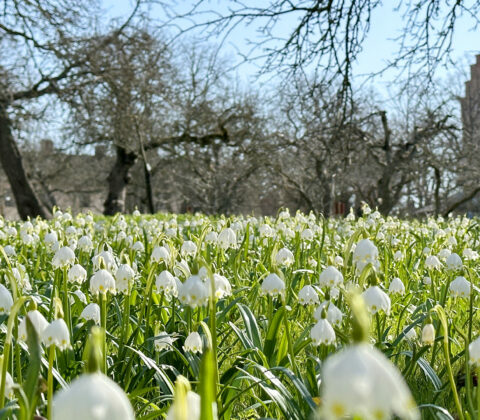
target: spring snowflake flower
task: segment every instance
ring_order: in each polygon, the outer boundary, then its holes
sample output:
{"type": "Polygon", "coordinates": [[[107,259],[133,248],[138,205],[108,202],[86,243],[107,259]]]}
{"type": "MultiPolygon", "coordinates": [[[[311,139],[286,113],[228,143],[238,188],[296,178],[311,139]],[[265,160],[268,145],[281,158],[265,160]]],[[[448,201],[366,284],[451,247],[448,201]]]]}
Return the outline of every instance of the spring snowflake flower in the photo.
{"type": "Polygon", "coordinates": [[[308,242],[312,241],[314,237],[314,232],[309,228],[305,229],[304,229],[301,234],[301,239],[308,242]]]}
{"type": "Polygon", "coordinates": [[[196,244],[192,241],[190,241],[188,240],[183,243],[181,247],[181,254],[184,256],[193,256],[197,252],[197,248],[196,244]]]}
{"type": "Polygon", "coordinates": [[[368,308],[372,314],[376,314],[377,312],[382,311],[388,315],[390,311],[391,305],[390,299],[386,293],[381,290],[379,286],[371,286],[361,294],[368,308]]]}
{"type": "Polygon", "coordinates": [[[73,380],[69,387],[62,390],[56,393],[53,399],[52,420],[84,420],[88,419],[103,420],[119,419],[126,420],[135,420],[133,409],[127,396],[123,390],[113,381],[102,373],[97,372],[84,374],[73,380]]]}
{"type": "Polygon", "coordinates": [[[201,337],[198,332],[191,332],[187,337],[185,341],[185,343],[183,347],[184,351],[185,351],[196,353],[202,353],[203,349],[203,343],[201,337]]]}
{"type": "Polygon", "coordinates": [[[404,419],[410,419],[415,420],[420,418],[415,402],[402,376],[395,366],[378,349],[362,343],[354,345],[330,356],[326,359],[323,370],[322,415],[327,419],[339,419],[347,417],[357,417],[367,419],[388,419],[394,415],[404,419]]]}
{"type": "Polygon", "coordinates": [[[397,261],[401,261],[403,259],[403,255],[402,251],[398,250],[400,251],[396,251],[394,255],[394,260],[397,261]]]}
{"type": "Polygon", "coordinates": [[[114,257],[112,252],[104,250],[92,258],[93,266],[94,270],[98,270],[101,268],[100,266],[100,262],[102,259],[105,264],[107,270],[112,273],[116,271],[117,267],[117,265],[114,257]]]}
{"type": "Polygon", "coordinates": [[[285,291],[285,283],[277,274],[273,273],[267,276],[263,281],[259,292],[263,295],[269,295],[273,297],[279,295],[283,295],[285,291]]]}
{"type": "Polygon", "coordinates": [[[70,342],[69,330],[65,322],[62,318],[60,318],[53,321],[47,326],[43,332],[42,337],[43,342],[46,347],[50,347],[51,345],[55,345],[58,349],[63,350],[71,347],[70,342]]]}
{"type": "Polygon", "coordinates": [[[362,272],[365,266],[366,266],[370,263],[374,265],[377,269],[379,267],[378,254],[378,250],[374,243],[368,239],[363,239],[358,242],[353,253],[353,260],[359,272],[362,272]]]}
{"type": "Polygon", "coordinates": [[[235,248],[237,244],[237,240],[235,232],[230,228],[225,228],[218,234],[217,241],[217,242],[221,249],[235,248]]]}
{"type": "MultiPolygon", "coordinates": [[[[78,289],[73,292],[73,294],[77,296],[80,301],[85,304],[87,304],[87,300],[85,294],[80,290],[78,289]]],[[[71,301],[74,302],[74,300],[71,301]]]]}
{"type": "Polygon", "coordinates": [[[475,260],[479,258],[479,256],[478,252],[473,250],[470,248],[465,248],[462,254],[463,258],[466,260],[475,260]]]}
{"type": "Polygon", "coordinates": [[[44,331],[49,324],[43,315],[37,310],[34,310],[27,313],[26,317],[21,320],[18,327],[18,338],[26,343],[27,339],[26,318],[28,316],[37,334],[41,337],[44,331]]]}
{"type": "Polygon", "coordinates": [[[0,315],[7,314],[9,314],[12,306],[13,306],[13,300],[12,296],[10,292],[4,285],[0,284],[0,315]]]}
{"type": "Polygon", "coordinates": [[[55,268],[61,268],[68,267],[72,266],[75,262],[75,255],[73,251],[70,247],[65,246],[56,251],[52,261],[52,266],[55,268]]]}
{"type": "Polygon", "coordinates": [[[334,264],[338,266],[342,266],[344,265],[344,261],[342,257],[338,255],[336,256],[335,256],[334,260],[334,264]]]}
{"type": "Polygon", "coordinates": [[[442,259],[447,259],[451,254],[451,253],[450,249],[446,248],[444,248],[438,253],[438,257],[442,259]]]}
{"type": "Polygon", "coordinates": [[[315,289],[310,285],[306,285],[299,291],[298,296],[298,300],[300,304],[305,305],[317,305],[319,304],[319,300],[318,295],[315,289]]]}
{"type": "Polygon", "coordinates": [[[428,323],[426,324],[425,324],[422,330],[422,338],[421,340],[424,345],[433,345],[433,344],[435,340],[435,329],[433,325],[434,324],[428,323]]]}
{"type": "Polygon", "coordinates": [[[313,316],[317,321],[323,318],[322,317],[323,310],[328,304],[327,311],[327,319],[331,324],[336,326],[340,326],[342,321],[343,315],[339,308],[330,301],[326,300],[319,305],[316,309],[313,316]]]}
{"type": "Polygon", "coordinates": [[[477,337],[476,339],[469,344],[469,362],[477,367],[480,366],[480,337],[477,337]]]}
{"type": "Polygon", "coordinates": [[[269,238],[274,236],[274,231],[269,225],[265,224],[264,224],[259,227],[259,232],[261,237],[269,238]]]}
{"type": "Polygon", "coordinates": [[[417,338],[417,334],[415,328],[410,328],[405,334],[405,338],[410,341],[415,341],[417,338]]]}
{"type": "Polygon", "coordinates": [[[324,270],[322,271],[319,277],[319,283],[320,287],[329,287],[338,286],[343,283],[344,279],[342,273],[337,269],[333,266],[329,266],[324,270]]]}
{"type": "Polygon", "coordinates": [[[405,287],[403,283],[400,278],[396,277],[394,278],[393,278],[390,284],[388,289],[390,294],[397,294],[404,295],[405,293],[405,287]]]}
{"type": "Polygon", "coordinates": [[[310,336],[314,345],[318,346],[322,344],[329,345],[335,342],[336,336],[335,332],[332,326],[327,319],[322,318],[311,328],[310,336]]]}
{"type": "Polygon", "coordinates": [[[294,260],[294,256],[292,252],[288,249],[286,248],[281,248],[277,253],[275,257],[275,260],[278,265],[285,266],[289,266],[293,264],[294,260]]]}
{"type": "Polygon", "coordinates": [[[456,297],[465,298],[470,296],[471,290],[471,285],[469,281],[464,277],[463,276],[459,276],[450,283],[449,289],[452,296],[452,297],[456,297]]]}
{"type": "Polygon", "coordinates": [[[132,250],[136,252],[144,252],[145,248],[143,242],[139,241],[135,241],[131,247],[132,250]]]}
{"type": "Polygon", "coordinates": [[[428,286],[428,285],[432,284],[430,283],[432,282],[430,277],[429,276],[425,276],[422,280],[423,284],[428,286]]]}
{"type": "Polygon", "coordinates": [[[462,269],[463,265],[461,258],[458,254],[454,253],[451,253],[446,260],[446,265],[448,270],[454,271],[462,269]]]}
{"type": "Polygon", "coordinates": [[[216,244],[218,240],[218,235],[215,231],[211,231],[207,233],[205,237],[205,242],[208,244],[216,244]]]}
{"type": "MultiPolygon", "coordinates": [[[[214,286],[215,288],[214,293],[216,298],[219,299],[229,296],[232,294],[231,285],[227,278],[221,275],[215,273],[214,275],[213,273],[214,281],[214,286]]],[[[211,283],[208,279],[207,281],[208,283],[207,287],[211,288],[211,283]]]]}
{"type": "Polygon", "coordinates": [[[208,300],[209,292],[208,286],[201,280],[199,276],[190,276],[181,286],[178,291],[178,299],[184,304],[188,305],[193,308],[197,308],[206,304],[208,300]]]}
{"type": "Polygon", "coordinates": [[[55,231],[51,231],[53,232],[46,233],[44,237],[44,242],[47,246],[51,246],[52,245],[59,240],[56,232],[55,231]]]}
{"type": "Polygon", "coordinates": [[[7,256],[11,257],[16,255],[16,252],[14,247],[10,245],[6,245],[4,248],[4,250],[7,256]]]}
{"type": "Polygon", "coordinates": [[[78,241],[77,246],[80,251],[87,253],[91,252],[93,248],[93,244],[92,239],[88,236],[84,235],[86,236],[82,236],[78,241]]]}
{"type": "Polygon", "coordinates": [[[86,270],[79,264],[75,264],[69,269],[67,277],[69,282],[82,284],[86,280],[87,274],[86,270]]]}
{"type": "Polygon", "coordinates": [[[157,335],[160,336],[154,340],[154,346],[156,351],[158,352],[166,350],[169,350],[173,345],[174,339],[173,341],[172,337],[165,332],[161,332],[157,335]]]}
{"type": "Polygon", "coordinates": [[[165,270],[160,273],[160,274],[156,276],[156,287],[158,292],[163,293],[169,297],[173,296],[177,296],[178,292],[177,288],[177,284],[173,275],[169,271],[165,270]]]}
{"type": "Polygon", "coordinates": [[[440,261],[437,256],[430,255],[426,257],[425,263],[425,267],[429,269],[439,269],[442,267],[442,263],[440,261]]]}
{"type": "Polygon", "coordinates": [[[168,263],[168,262],[170,258],[170,253],[168,249],[166,247],[162,246],[156,246],[153,250],[150,258],[152,262],[163,262],[168,263]]]}
{"type": "Polygon", "coordinates": [[[99,305],[95,303],[89,303],[83,310],[80,316],[80,318],[82,318],[88,321],[89,320],[93,320],[96,324],[100,324],[100,315],[101,317],[100,309],[99,305]]]}
{"type": "MultiPolygon", "coordinates": [[[[189,390],[186,395],[186,406],[187,410],[186,417],[189,420],[200,420],[200,406],[201,400],[200,396],[196,393],[189,390]]],[[[177,404],[175,399],[167,413],[166,420],[177,420],[177,417],[175,416],[176,404],[177,404]]]]}
{"type": "Polygon", "coordinates": [[[105,294],[108,292],[115,294],[116,292],[116,288],[115,281],[113,277],[110,272],[104,269],[100,269],[90,278],[90,291],[92,294],[96,294],[100,293],[105,294]]]}
{"type": "Polygon", "coordinates": [[[116,284],[116,288],[119,292],[123,293],[128,294],[133,283],[135,275],[135,272],[130,265],[126,264],[121,264],[116,271],[115,276],[116,284]]]}

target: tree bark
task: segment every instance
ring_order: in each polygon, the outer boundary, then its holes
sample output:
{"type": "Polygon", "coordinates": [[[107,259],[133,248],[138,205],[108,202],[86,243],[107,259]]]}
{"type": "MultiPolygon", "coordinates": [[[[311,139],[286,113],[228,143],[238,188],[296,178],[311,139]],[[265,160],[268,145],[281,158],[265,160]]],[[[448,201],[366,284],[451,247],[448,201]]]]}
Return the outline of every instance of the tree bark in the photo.
{"type": "Polygon", "coordinates": [[[20,153],[12,134],[12,123],[7,113],[7,104],[0,102],[0,162],[5,172],[14,196],[19,216],[23,219],[27,219],[29,217],[34,218],[38,216],[45,218],[49,217],[49,212],[42,206],[35,193],[30,183],[25,171],[20,153]]]}
{"type": "Polygon", "coordinates": [[[106,200],[104,203],[104,215],[112,215],[125,212],[126,190],[131,178],[131,170],[137,159],[137,154],[133,152],[129,152],[122,147],[116,145],[116,158],[115,163],[107,179],[108,181],[108,195],[106,200]]]}

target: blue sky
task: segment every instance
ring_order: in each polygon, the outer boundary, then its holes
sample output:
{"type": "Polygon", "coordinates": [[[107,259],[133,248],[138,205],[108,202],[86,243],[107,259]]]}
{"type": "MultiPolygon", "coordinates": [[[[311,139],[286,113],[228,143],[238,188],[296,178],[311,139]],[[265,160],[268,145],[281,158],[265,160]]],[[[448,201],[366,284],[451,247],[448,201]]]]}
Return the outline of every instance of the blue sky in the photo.
{"type": "MultiPolygon", "coordinates": [[[[363,45],[363,50],[354,66],[354,75],[360,75],[376,72],[383,68],[389,59],[393,57],[398,47],[394,39],[400,35],[404,24],[402,14],[394,10],[400,0],[385,0],[382,5],[373,11],[372,22],[368,36],[363,45]]],[[[480,27],[472,31],[473,21],[466,17],[460,17],[457,26],[454,37],[452,58],[454,62],[458,61],[467,64],[469,59],[473,64],[473,56],[480,53],[480,27]]],[[[255,41],[256,34],[252,27],[240,26],[232,31],[222,48],[222,53],[240,61],[238,53],[246,53],[249,49],[247,39],[255,41]]],[[[103,0],[103,4],[108,10],[110,16],[123,16],[131,9],[133,3],[129,0],[103,0]]],[[[240,79],[252,83],[261,61],[254,63],[245,63],[238,68],[237,74],[240,79]]],[[[205,0],[205,8],[223,11],[227,8],[229,1],[205,0]]],[[[375,80],[376,87],[383,91],[383,86],[394,79],[394,71],[388,71],[381,77],[375,80]]],[[[161,7],[153,7],[150,15],[160,22],[165,20],[165,16],[161,7]]],[[[189,0],[171,3],[176,4],[175,9],[182,12],[186,11],[193,2],[189,0]]],[[[285,33],[288,33],[289,26],[294,27],[297,16],[291,16],[284,19],[285,33]]],[[[452,69],[440,67],[436,75],[443,79],[452,69]]],[[[210,42],[217,42],[213,38],[210,42]]]]}

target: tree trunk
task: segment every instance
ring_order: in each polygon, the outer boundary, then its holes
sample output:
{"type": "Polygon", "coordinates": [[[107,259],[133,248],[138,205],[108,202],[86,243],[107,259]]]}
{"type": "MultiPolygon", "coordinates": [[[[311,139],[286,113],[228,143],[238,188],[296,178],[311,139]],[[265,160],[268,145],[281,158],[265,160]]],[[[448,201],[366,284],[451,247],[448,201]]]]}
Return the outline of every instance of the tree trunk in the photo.
{"type": "Polygon", "coordinates": [[[50,214],[40,203],[26,175],[21,156],[12,134],[12,123],[7,113],[6,104],[0,102],[0,162],[6,174],[15,200],[19,215],[22,219],[33,218],[40,216],[46,219],[50,214]]]}
{"type": "Polygon", "coordinates": [[[108,195],[106,200],[104,203],[104,215],[113,215],[117,213],[122,213],[125,211],[126,191],[131,178],[131,174],[130,172],[137,159],[137,154],[133,152],[127,152],[127,150],[119,146],[116,146],[116,158],[115,163],[107,179],[108,181],[108,195]]]}

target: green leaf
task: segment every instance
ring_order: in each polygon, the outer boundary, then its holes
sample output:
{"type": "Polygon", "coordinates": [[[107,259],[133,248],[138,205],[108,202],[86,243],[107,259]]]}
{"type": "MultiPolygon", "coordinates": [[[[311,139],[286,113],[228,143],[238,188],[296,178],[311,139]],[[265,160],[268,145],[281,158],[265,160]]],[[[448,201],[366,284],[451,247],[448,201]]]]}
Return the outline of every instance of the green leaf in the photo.
{"type": "Polygon", "coordinates": [[[213,353],[211,349],[206,349],[206,350],[202,358],[200,369],[200,375],[199,392],[201,399],[201,405],[200,420],[217,420],[216,409],[216,386],[216,379],[213,353]]]}
{"type": "Polygon", "coordinates": [[[243,304],[239,303],[238,307],[244,322],[246,330],[247,335],[252,343],[259,349],[262,349],[263,347],[261,336],[257,322],[255,317],[251,311],[250,308],[243,304]]]}

